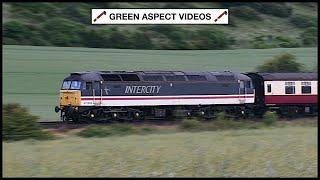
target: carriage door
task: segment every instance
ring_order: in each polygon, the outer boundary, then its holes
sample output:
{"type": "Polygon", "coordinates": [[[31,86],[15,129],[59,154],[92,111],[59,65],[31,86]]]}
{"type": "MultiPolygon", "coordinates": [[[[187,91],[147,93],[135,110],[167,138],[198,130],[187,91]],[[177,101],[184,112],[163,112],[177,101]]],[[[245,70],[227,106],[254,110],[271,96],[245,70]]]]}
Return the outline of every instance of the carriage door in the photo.
{"type": "Polygon", "coordinates": [[[93,90],[92,88],[93,94],[93,104],[96,105],[101,105],[102,101],[102,99],[101,86],[100,81],[97,81],[93,82],[93,90]]]}
{"type": "Polygon", "coordinates": [[[244,81],[240,80],[239,89],[239,100],[240,104],[245,103],[245,92],[246,94],[245,90],[245,86],[244,81]]]}

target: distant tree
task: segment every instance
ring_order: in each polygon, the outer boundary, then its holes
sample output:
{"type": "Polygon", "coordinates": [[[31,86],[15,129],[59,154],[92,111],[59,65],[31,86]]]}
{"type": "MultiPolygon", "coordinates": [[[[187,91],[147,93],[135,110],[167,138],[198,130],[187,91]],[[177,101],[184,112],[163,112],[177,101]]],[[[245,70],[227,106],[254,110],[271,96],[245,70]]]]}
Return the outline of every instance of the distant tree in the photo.
{"type": "Polygon", "coordinates": [[[264,3],[249,3],[248,7],[249,6],[253,8],[262,13],[267,14],[268,14],[279,17],[289,17],[292,13],[292,8],[286,4],[284,3],[278,2],[276,3],[266,2],[264,3]]]}
{"type": "Polygon", "coordinates": [[[264,64],[257,67],[257,71],[260,72],[301,72],[303,69],[303,64],[296,62],[296,59],[294,55],[287,53],[281,55],[274,57],[274,58],[267,61],[264,64]]]}
{"type": "Polygon", "coordinates": [[[309,46],[316,45],[318,42],[317,28],[313,27],[309,27],[311,28],[307,28],[301,35],[302,36],[300,36],[304,45],[309,46]]]}
{"type": "Polygon", "coordinates": [[[147,35],[146,33],[136,32],[133,35],[132,33],[131,39],[131,43],[133,47],[133,48],[138,49],[152,49],[153,46],[152,43],[151,39],[147,35]]]}
{"type": "Polygon", "coordinates": [[[17,41],[21,41],[31,36],[31,34],[27,26],[24,24],[20,22],[16,21],[11,21],[4,23],[3,28],[3,35],[4,37],[13,39],[17,41]]]}
{"type": "Polygon", "coordinates": [[[79,37],[79,33],[83,31],[84,31],[84,25],[77,23],[74,22],[64,18],[52,18],[44,23],[43,28],[43,35],[48,41],[54,45],[59,46],[79,46],[81,41],[81,38],[79,37]]]}
{"type": "Polygon", "coordinates": [[[290,22],[294,25],[299,28],[304,28],[313,27],[317,26],[317,18],[312,18],[314,17],[303,15],[297,14],[295,15],[290,18],[290,22]]]}
{"type": "Polygon", "coordinates": [[[257,11],[252,8],[251,8],[247,6],[242,6],[238,7],[234,7],[230,10],[235,17],[237,17],[247,20],[259,20],[257,21],[263,20],[262,18],[257,11]]]}
{"type": "Polygon", "coordinates": [[[222,31],[221,31],[213,29],[201,29],[197,31],[197,35],[194,37],[196,40],[197,44],[196,49],[228,49],[230,45],[234,43],[234,42],[233,38],[227,37],[229,36],[222,31]]]}

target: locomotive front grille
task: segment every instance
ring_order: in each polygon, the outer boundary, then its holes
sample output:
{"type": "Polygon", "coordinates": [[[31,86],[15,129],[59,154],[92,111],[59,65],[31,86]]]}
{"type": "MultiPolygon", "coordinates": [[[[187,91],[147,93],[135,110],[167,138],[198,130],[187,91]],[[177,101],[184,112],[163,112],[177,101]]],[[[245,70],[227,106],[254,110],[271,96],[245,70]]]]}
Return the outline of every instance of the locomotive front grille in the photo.
{"type": "Polygon", "coordinates": [[[67,105],[76,106],[80,106],[81,104],[81,91],[77,90],[60,90],[60,106],[69,106],[67,105]]]}

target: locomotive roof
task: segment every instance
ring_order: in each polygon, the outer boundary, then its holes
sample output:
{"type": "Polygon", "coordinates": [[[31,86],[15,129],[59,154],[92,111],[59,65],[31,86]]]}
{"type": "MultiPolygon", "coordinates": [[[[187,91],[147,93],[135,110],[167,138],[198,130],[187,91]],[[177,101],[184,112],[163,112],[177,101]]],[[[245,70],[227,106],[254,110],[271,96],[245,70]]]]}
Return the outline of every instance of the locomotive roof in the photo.
{"type": "Polygon", "coordinates": [[[81,80],[79,79],[86,81],[103,81],[104,79],[103,75],[126,75],[131,74],[138,76],[141,81],[143,81],[143,77],[150,76],[162,76],[162,75],[167,77],[170,76],[192,76],[196,75],[197,76],[201,76],[205,77],[205,80],[210,81],[231,81],[246,80],[250,80],[250,78],[242,73],[226,71],[222,72],[194,72],[172,71],[84,71],[82,72],[74,72],[70,74],[71,75],[64,79],[67,80],[81,80]]]}
{"type": "Polygon", "coordinates": [[[318,78],[318,74],[316,73],[256,73],[263,77],[264,80],[274,81],[275,80],[317,80],[318,78]]]}

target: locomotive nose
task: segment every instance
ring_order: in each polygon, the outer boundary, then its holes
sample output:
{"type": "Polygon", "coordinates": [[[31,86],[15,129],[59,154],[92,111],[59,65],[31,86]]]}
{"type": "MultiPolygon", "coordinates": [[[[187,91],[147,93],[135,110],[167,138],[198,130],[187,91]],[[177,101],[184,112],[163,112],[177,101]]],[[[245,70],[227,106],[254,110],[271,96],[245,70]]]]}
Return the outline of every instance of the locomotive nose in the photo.
{"type": "Polygon", "coordinates": [[[69,106],[67,105],[76,106],[80,106],[81,102],[80,103],[81,95],[81,91],[79,90],[61,90],[60,93],[60,106],[69,106]]]}

